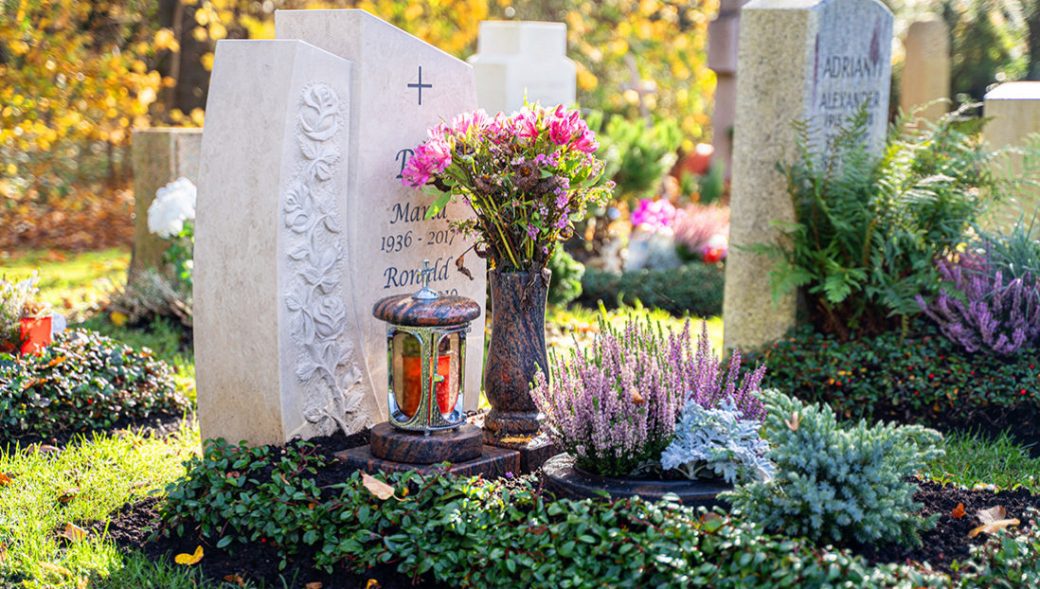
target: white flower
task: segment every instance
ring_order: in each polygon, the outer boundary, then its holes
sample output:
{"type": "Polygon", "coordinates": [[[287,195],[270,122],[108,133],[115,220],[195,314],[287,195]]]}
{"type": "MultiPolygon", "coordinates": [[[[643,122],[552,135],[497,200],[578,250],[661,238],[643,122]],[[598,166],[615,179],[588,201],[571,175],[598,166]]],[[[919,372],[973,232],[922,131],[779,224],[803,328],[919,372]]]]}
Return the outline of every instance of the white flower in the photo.
{"type": "Polygon", "coordinates": [[[155,197],[148,210],[148,225],[150,232],[164,238],[172,238],[181,232],[185,221],[194,220],[196,204],[196,187],[190,180],[181,177],[156,191],[155,197]]]}

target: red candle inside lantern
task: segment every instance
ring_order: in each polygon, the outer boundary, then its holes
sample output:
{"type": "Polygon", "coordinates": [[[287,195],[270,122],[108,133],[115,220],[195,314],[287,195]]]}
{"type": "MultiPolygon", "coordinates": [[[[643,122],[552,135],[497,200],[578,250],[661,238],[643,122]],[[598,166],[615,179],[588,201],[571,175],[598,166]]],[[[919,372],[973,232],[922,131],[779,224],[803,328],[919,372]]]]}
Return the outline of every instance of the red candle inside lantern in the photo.
{"type": "Polygon", "coordinates": [[[51,343],[52,339],[52,319],[50,315],[43,317],[29,317],[20,319],[20,336],[22,343],[20,351],[21,355],[36,354],[42,353],[43,349],[51,343]]]}
{"type": "MultiPolygon", "coordinates": [[[[405,416],[412,417],[418,409],[422,394],[422,358],[418,356],[403,356],[403,373],[404,379],[403,388],[404,404],[400,407],[405,416]]],[[[457,400],[457,392],[453,392],[451,380],[451,355],[439,355],[436,360],[437,366],[436,372],[441,378],[435,385],[436,399],[439,411],[443,414],[449,414],[453,409],[457,400]]]]}

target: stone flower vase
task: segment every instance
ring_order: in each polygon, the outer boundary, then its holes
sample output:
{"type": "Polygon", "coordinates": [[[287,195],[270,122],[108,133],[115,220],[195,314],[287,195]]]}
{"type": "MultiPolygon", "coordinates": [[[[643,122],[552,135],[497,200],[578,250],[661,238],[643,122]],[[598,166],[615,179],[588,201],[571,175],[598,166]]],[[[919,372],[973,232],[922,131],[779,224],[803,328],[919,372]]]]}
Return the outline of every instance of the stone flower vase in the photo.
{"type": "Polygon", "coordinates": [[[492,330],[485,368],[484,385],[485,393],[492,408],[485,420],[485,436],[490,443],[500,442],[505,438],[534,436],[539,430],[538,410],[530,394],[530,387],[538,371],[548,372],[548,366],[545,339],[545,317],[550,271],[545,269],[542,276],[532,277],[530,272],[510,272],[490,271],[492,330]]]}

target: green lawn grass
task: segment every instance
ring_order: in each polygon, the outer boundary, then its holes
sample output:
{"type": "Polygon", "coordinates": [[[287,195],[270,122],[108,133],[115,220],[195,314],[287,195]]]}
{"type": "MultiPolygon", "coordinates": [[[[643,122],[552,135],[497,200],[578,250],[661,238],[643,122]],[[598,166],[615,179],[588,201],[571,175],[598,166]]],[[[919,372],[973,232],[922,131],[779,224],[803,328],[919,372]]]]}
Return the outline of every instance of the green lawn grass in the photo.
{"type": "Polygon", "coordinates": [[[1005,433],[994,439],[987,439],[974,434],[950,434],[945,437],[946,456],[932,462],[927,477],[937,482],[972,487],[979,485],[993,485],[1002,490],[1023,487],[1034,493],[1040,491],[1040,459],[1031,456],[1028,448],[1019,445],[1005,433]]]}
{"type": "Polygon", "coordinates": [[[130,253],[122,249],[111,249],[97,252],[65,253],[47,250],[36,250],[17,254],[7,258],[0,258],[0,275],[10,280],[19,280],[31,276],[34,272],[38,273],[42,300],[63,314],[75,316],[84,312],[106,298],[111,291],[125,282],[130,253]]]}

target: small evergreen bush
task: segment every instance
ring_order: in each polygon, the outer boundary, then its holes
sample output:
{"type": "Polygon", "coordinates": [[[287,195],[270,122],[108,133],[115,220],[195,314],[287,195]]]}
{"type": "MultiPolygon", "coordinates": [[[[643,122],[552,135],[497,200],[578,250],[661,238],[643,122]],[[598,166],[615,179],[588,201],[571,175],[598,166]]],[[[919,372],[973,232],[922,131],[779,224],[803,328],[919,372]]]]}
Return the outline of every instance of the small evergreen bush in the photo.
{"type": "Polygon", "coordinates": [[[719,316],[722,311],[724,280],[724,268],[722,264],[707,264],[696,262],[687,264],[676,269],[664,270],[645,269],[618,274],[588,267],[582,282],[582,294],[577,301],[584,306],[597,309],[600,302],[608,309],[614,309],[625,303],[631,304],[639,300],[646,308],[661,309],[678,316],[687,314],[699,317],[719,316]]]}
{"type": "Polygon", "coordinates": [[[21,438],[47,438],[110,428],[118,424],[159,415],[180,415],[188,406],[187,401],[176,392],[170,367],[146,351],[137,351],[88,330],[72,330],[61,334],[39,355],[15,356],[0,354],[0,445],[21,438]]]}
{"type": "Polygon", "coordinates": [[[768,457],[776,464],[775,477],[768,482],[758,481],[740,486],[727,495],[733,507],[768,530],[794,537],[805,537],[818,541],[872,545],[881,542],[920,543],[919,531],[929,523],[917,515],[921,506],[912,500],[917,487],[909,477],[943,452],[940,433],[918,426],[899,426],[883,423],[870,426],[863,420],[854,425],[840,425],[833,411],[826,405],[807,405],[776,390],[767,390],[762,393],[767,411],[764,436],[773,447],[768,457]]]}

